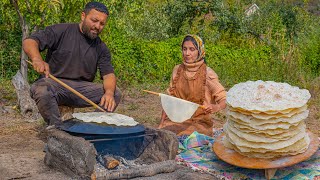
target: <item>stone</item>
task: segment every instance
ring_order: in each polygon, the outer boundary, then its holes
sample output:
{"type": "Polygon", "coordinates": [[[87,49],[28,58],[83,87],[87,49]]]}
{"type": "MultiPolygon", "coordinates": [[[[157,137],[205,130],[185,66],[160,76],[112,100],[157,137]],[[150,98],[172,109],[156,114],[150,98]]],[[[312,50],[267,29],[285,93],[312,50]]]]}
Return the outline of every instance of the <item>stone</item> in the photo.
{"type": "Polygon", "coordinates": [[[44,161],[46,165],[53,168],[63,172],[68,175],[77,179],[91,179],[91,176],[94,172],[94,166],[97,162],[96,161],[96,154],[97,154],[96,150],[92,144],[83,138],[70,135],[66,132],[55,129],[51,129],[46,131],[48,139],[45,149],[46,153],[44,161]]]}
{"type": "Polygon", "coordinates": [[[176,134],[170,131],[162,129],[155,129],[150,127],[146,127],[146,134],[154,134],[153,140],[146,147],[142,154],[138,157],[137,161],[141,163],[149,164],[168,160],[174,160],[177,154],[179,145],[178,140],[176,134]]]}

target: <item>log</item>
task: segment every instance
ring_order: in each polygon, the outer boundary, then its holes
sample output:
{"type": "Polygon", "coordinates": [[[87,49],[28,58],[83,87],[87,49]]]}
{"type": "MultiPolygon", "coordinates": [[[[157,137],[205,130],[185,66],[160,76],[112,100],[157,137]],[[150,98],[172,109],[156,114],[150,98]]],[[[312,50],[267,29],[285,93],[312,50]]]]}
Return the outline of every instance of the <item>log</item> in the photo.
{"type": "Polygon", "coordinates": [[[113,169],[119,165],[120,163],[118,160],[109,155],[105,155],[107,156],[104,156],[104,164],[107,169],[113,169]]]}
{"type": "Polygon", "coordinates": [[[100,176],[102,175],[97,176],[100,177],[97,179],[128,179],[138,177],[144,177],[153,176],[160,173],[167,173],[175,171],[178,167],[175,161],[173,160],[166,160],[168,161],[164,161],[156,163],[151,164],[146,166],[142,166],[134,168],[120,170],[112,171],[106,171],[104,175],[100,176]]]}

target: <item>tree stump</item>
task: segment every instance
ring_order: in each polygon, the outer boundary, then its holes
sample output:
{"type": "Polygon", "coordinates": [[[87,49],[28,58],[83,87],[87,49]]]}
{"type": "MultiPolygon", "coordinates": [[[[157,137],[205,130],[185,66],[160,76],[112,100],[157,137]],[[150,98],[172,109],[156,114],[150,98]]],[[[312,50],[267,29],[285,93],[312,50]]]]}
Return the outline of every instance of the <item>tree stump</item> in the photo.
{"type": "Polygon", "coordinates": [[[35,101],[31,98],[30,93],[30,87],[22,75],[20,71],[19,70],[15,76],[14,76],[12,80],[12,84],[14,85],[17,96],[18,102],[22,116],[27,117],[25,118],[29,121],[35,121],[41,118],[41,116],[36,105],[35,101]]]}

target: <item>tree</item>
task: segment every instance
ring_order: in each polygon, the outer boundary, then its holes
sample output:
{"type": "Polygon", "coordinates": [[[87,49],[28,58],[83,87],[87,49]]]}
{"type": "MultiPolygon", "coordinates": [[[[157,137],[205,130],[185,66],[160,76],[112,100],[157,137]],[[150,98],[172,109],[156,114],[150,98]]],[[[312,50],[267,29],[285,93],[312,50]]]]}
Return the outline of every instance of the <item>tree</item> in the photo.
{"type": "MultiPolygon", "coordinates": [[[[14,9],[9,9],[6,11],[12,11],[14,10],[17,14],[19,19],[19,23],[22,33],[22,41],[29,36],[31,32],[38,31],[39,27],[43,26],[45,22],[49,22],[52,21],[58,17],[58,13],[63,7],[62,0],[20,0],[11,0],[9,1],[2,1],[3,5],[10,5],[14,9]]],[[[20,68],[16,74],[12,79],[12,82],[15,88],[17,94],[18,100],[18,104],[20,108],[21,114],[29,119],[37,120],[40,116],[39,112],[34,101],[30,96],[30,87],[28,83],[28,79],[27,74],[28,65],[26,61],[28,58],[25,52],[21,48],[20,61],[20,68]]],[[[13,14],[8,14],[9,16],[13,14]]]]}

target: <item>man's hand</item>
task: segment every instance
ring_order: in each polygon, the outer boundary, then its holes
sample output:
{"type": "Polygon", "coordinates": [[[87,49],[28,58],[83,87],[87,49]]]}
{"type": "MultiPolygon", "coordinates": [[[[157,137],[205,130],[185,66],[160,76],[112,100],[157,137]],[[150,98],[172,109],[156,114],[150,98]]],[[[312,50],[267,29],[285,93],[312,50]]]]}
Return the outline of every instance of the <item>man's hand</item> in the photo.
{"type": "Polygon", "coordinates": [[[109,92],[106,92],[102,97],[100,102],[100,106],[102,106],[105,110],[106,108],[109,112],[113,112],[116,105],[114,98],[114,94],[109,92]]]}
{"type": "Polygon", "coordinates": [[[116,106],[116,104],[114,98],[114,94],[116,87],[116,79],[114,74],[112,73],[108,74],[103,76],[103,85],[105,92],[101,99],[100,104],[103,108],[108,110],[109,112],[113,112],[116,106]]]}
{"type": "Polygon", "coordinates": [[[38,73],[45,74],[46,78],[48,78],[50,72],[49,68],[49,64],[45,62],[42,60],[33,60],[32,63],[34,70],[36,70],[38,73]]]}

